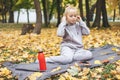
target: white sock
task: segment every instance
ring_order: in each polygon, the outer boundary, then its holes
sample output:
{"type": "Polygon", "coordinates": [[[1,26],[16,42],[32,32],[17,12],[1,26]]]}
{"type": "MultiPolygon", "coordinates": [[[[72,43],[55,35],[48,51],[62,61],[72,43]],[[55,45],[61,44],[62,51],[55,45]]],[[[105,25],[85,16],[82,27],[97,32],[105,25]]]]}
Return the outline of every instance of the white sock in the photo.
{"type": "MultiPolygon", "coordinates": [[[[45,57],[46,62],[49,62],[53,63],[54,61],[47,57],[46,59],[45,57]]],[[[35,62],[35,63],[39,63],[38,58],[35,62]]]]}
{"type": "Polygon", "coordinates": [[[46,62],[50,62],[53,63],[54,61],[47,57],[46,59],[45,57],[46,61],[46,62]]]}

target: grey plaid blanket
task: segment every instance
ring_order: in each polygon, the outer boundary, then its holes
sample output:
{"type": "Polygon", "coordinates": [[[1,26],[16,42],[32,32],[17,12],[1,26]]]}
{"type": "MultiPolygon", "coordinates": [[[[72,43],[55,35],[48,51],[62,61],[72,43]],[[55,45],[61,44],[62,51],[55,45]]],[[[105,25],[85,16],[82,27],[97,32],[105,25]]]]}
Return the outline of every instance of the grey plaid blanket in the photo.
{"type": "MultiPolygon", "coordinates": [[[[109,60],[109,63],[111,63],[117,60],[120,60],[120,55],[117,54],[116,51],[113,51],[112,48],[116,48],[120,50],[120,48],[115,46],[109,45],[105,45],[105,46],[97,48],[93,48],[89,49],[93,54],[93,59],[86,61],[88,62],[92,65],[90,66],[86,66],[90,68],[91,68],[103,65],[101,64],[95,64],[95,60],[99,60],[101,61],[107,59],[109,60]],[[112,59],[109,58],[112,57],[112,59]]],[[[34,72],[39,72],[39,64],[35,63],[25,64],[20,63],[22,64],[15,64],[8,62],[4,62],[6,63],[2,64],[12,71],[13,76],[18,76],[18,78],[19,80],[23,80],[28,77],[28,76],[34,72]]],[[[86,67],[81,64],[79,64],[79,61],[75,61],[77,62],[73,62],[69,64],[64,65],[56,63],[47,63],[47,70],[45,72],[41,72],[44,74],[42,76],[37,78],[37,80],[45,80],[47,78],[51,77],[53,75],[59,74],[67,71],[68,67],[72,66],[73,65],[75,64],[73,63],[78,63],[78,64],[81,68],[86,67]],[[58,66],[62,68],[61,69],[57,71],[53,72],[51,72],[52,70],[58,67],[58,66]]]]}

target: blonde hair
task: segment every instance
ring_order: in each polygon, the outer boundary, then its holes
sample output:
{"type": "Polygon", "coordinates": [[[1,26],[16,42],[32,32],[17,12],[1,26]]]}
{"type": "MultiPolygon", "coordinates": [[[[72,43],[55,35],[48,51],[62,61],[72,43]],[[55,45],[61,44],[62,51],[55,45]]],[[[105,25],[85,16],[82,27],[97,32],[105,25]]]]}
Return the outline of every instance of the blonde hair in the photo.
{"type": "Polygon", "coordinates": [[[78,16],[79,14],[79,12],[77,8],[72,5],[68,4],[67,4],[64,12],[64,16],[66,16],[69,12],[70,14],[71,10],[74,10],[77,14],[78,16]]]}

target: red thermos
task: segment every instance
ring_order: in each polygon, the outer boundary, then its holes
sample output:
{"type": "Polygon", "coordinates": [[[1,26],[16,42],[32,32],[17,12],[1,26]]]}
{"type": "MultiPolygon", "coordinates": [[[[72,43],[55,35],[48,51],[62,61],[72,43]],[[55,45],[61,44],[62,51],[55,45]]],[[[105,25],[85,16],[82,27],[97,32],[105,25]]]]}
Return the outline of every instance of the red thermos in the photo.
{"type": "Polygon", "coordinates": [[[45,71],[46,69],[46,64],[45,57],[43,53],[43,51],[39,51],[41,52],[38,52],[38,58],[40,71],[45,71]]]}

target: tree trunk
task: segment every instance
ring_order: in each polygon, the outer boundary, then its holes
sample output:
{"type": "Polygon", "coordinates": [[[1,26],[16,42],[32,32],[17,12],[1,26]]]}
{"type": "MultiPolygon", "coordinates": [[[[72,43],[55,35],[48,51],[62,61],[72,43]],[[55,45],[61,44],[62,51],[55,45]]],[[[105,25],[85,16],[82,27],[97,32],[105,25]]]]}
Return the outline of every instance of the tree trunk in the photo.
{"type": "Polygon", "coordinates": [[[9,16],[9,23],[14,23],[14,18],[13,11],[10,11],[9,14],[10,18],[9,16]]]}
{"type": "Polygon", "coordinates": [[[4,15],[2,13],[2,23],[4,23],[4,15]]]}
{"type": "Polygon", "coordinates": [[[40,34],[41,32],[42,21],[42,17],[40,4],[39,0],[34,0],[34,3],[36,11],[36,24],[34,29],[33,32],[34,33],[40,34]]]}
{"type": "Polygon", "coordinates": [[[120,14],[120,2],[119,4],[119,16],[120,14]]]}
{"type": "Polygon", "coordinates": [[[5,23],[7,22],[7,15],[6,15],[8,11],[8,9],[7,0],[2,0],[1,3],[1,5],[0,5],[2,9],[1,13],[2,15],[2,22],[5,23]]]}
{"type": "Polygon", "coordinates": [[[102,6],[101,0],[97,0],[96,7],[96,12],[95,21],[93,23],[92,27],[96,27],[100,28],[100,24],[101,16],[101,4],[102,6]]]}
{"type": "Polygon", "coordinates": [[[102,4],[102,9],[101,7],[102,13],[102,18],[103,16],[102,22],[102,26],[105,27],[110,27],[109,22],[108,24],[108,20],[106,8],[106,4],[105,0],[101,0],[102,4]]]}
{"type": "Polygon", "coordinates": [[[6,14],[2,14],[2,23],[7,23],[7,19],[6,14]]]}
{"type": "Polygon", "coordinates": [[[80,0],[79,1],[79,3],[80,15],[83,21],[85,21],[85,19],[83,15],[83,7],[82,2],[84,1],[80,0]]]}
{"type": "Polygon", "coordinates": [[[89,20],[90,22],[89,15],[89,0],[85,0],[86,6],[86,14],[87,22],[87,26],[90,27],[90,23],[89,20]]]}
{"type": "Polygon", "coordinates": [[[9,23],[14,23],[14,18],[13,11],[10,11],[9,14],[10,18],[9,16],[9,23]]]}
{"type": "Polygon", "coordinates": [[[120,17],[120,0],[118,4],[119,15],[120,17]]]}
{"type": "Polygon", "coordinates": [[[115,21],[116,9],[114,9],[113,21],[114,23],[115,21]]]}
{"type": "Polygon", "coordinates": [[[57,20],[58,18],[57,22],[57,26],[56,24],[57,28],[60,23],[61,17],[61,15],[60,17],[61,11],[61,4],[62,0],[57,0],[57,20]]]}
{"type": "MultiPolygon", "coordinates": [[[[6,23],[7,22],[6,19],[6,12],[4,8],[1,9],[3,9],[1,13],[2,15],[2,23],[6,23]]],[[[4,7],[3,5],[2,7],[4,7]]]]}
{"type": "Polygon", "coordinates": [[[42,0],[43,10],[44,15],[44,19],[45,27],[48,27],[48,20],[49,22],[48,12],[49,12],[47,8],[49,7],[47,7],[48,3],[47,5],[47,0],[42,0]]]}
{"type": "Polygon", "coordinates": [[[9,15],[9,23],[14,23],[14,15],[12,10],[13,4],[13,0],[10,0],[10,4],[9,15]]]}
{"type": "Polygon", "coordinates": [[[29,18],[29,12],[27,8],[27,19],[28,23],[30,23],[29,18]]]}
{"type": "MultiPolygon", "coordinates": [[[[52,17],[53,12],[56,2],[56,0],[53,0],[52,7],[51,5],[51,10],[49,16],[49,21],[53,18],[52,17]]],[[[49,23],[49,24],[50,24],[51,23],[49,23]]]]}
{"type": "Polygon", "coordinates": [[[19,22],[20,10],[18,10],[17,22],[18,25],[19,22]]]}
{"type": "Polygon", "coordinates": [[[7,23],[7,15],[5,13],[4,17],[5,15],[5,23],[7,23]]]}
{"type": "Polygon", "coordinates": [[[96,3],[94,4],[93,4],[89,12],[89,17],[90,21],[93,21],[94,12],[96,7],[96,3]]]}

